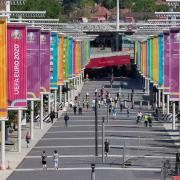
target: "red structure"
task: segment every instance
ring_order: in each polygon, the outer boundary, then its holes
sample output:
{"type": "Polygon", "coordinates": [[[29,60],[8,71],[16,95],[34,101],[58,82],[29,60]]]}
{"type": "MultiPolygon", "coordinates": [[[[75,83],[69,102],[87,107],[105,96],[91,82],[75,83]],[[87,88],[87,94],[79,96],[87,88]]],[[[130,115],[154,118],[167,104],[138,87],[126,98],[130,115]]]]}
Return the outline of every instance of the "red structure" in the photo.
{"type": "Polygon", "coordinates": [[[117,56],[107,57],[103,57],[91,59],[90,63],[85,67],[88,69],[99,68],[108,67],[120,65],[123,65],[130,64],[130,57],[129,55],[125,55],[123,56],[117,56]]]}

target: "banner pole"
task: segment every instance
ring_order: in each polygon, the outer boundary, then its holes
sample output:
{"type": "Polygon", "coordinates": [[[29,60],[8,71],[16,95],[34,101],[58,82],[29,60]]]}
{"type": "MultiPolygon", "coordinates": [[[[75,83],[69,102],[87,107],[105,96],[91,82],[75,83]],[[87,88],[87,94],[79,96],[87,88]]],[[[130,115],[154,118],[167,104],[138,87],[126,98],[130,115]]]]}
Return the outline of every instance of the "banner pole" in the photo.
{"type": "Polygon", "coordinates": [[[2,169],[5,169],[5,122],[3,119],[1,122],[1,161],[2,165],[1,163],[2,169]]]}
{"type": "Polygon", "coordinates": [[[21,140],[22,135],[21,132],[21,127],[22,121],[21,123],[22,119],[22,111],[20,108],[18,111],[18,152],[21,152],[21,143],[22,145],[21,140]]]}
{"type": "Polygon", "coordinates": [[[43,94],[40,95],[41,99],[41,104],[40,102],[41,106],[40,109],[41,107],[40,112],[40,129],[43,129],[43,94]]]}
{"type": "Polygon", "coordinates": [[[34,137],[34,101],[31,101],[31,116],[30,129],[31,141],[34,137]]]}

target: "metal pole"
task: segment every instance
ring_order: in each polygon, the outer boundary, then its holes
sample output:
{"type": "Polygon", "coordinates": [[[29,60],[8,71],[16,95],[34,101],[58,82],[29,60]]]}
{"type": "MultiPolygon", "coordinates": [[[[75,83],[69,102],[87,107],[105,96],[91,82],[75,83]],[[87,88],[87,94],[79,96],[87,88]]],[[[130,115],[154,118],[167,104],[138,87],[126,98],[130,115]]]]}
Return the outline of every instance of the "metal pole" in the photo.
{"type": "Polygon", "coordinates": [[[175,102],[173,102],[173,116],[172,129],[175,130],[176,129],[175,116],[176,112],[175,111],[175,102]]]}
{"type": "Polygon", "coordinates": [[[169,94],[167,94],[167,114],[169,114],[169,102],[170,100],[169,101],[169,97],[170,99],[169,94]]]}
{"type": "Polygon", "coordinates": [[[109,121],[109,102],[107,102],[107,124],[109,121]]]}
{"type": "Polygon", "coordinates": [[[125,167],[125,162],[126,156],[125,158],[126,155],[125,154],[126,144],[125,146],[125,142],[124,140],[123,149],[123,167],[125,167]]]}
{"type": "Polygon", "coordinates": [[[155,106],[157,109],[158,104],[157,106],[158,96],[157,92],[155,92],[155,93],[155,106]]]}
{"type": "Polygon", "coordinates": [[[55,90],[54,93],[54,111],[56,115],[57,112],[57,90],[55,90]]]}
{"type": "Polygon", "coordinates": [[[41,106],[40,109],[41,107],[40,112],[40,129],[43,129],[43,94],[39,95],[41,96],[41,106]]]}
{"type": "Polygon", "coordinates": [[[30,130],[30,134],[32,140],[34,137],[34,101],[31,101],[31,117],[30,130]]]}
{"type": "Polygon", "coordinates": [[[92,167],[91,172],[91,180],[95,180],[95,164],[91,164],[91,169],[92,167]]]}
{"type": "Polygon", "coordinates": [[[18,110],[18,152],[21,152],[21,135],[22,137],[21,132],[21,128],[22,114],[22,110],[18,110]]]}
{"type": "Polygon", "coordinates": [[[60,103],[62,103],[62,85],[60,85],[60,103]]]}
{"type": "Polygon", "coordinates": [[[161,107],[161,89],[158,89],[158,107],[161,107]]]}
{"type": "Polygon", "coordinates": [[[2,169],[5,169],[5,121],[3,120],[1,120],[1,164],[2,162],[1,166],[2,164],[2,169]]]}
{"type": "Polygon", "coordinates": [[[149,80],[147,78],[147,93],[149,96],[149,80]]]}
{"type": "Polygon", "coordinates": [[[48,98],[48,114],[50,114],[51,110],[51,93],[49,91],[48,98]]]}
{"type": "Polygon", "coordinates": [[[96,93],[95,100],[95,156],[98,156],[98,115],[97,111],[98,105],[97,95],[96,93]]]}
{"type": "Polygon", "coordinates": [[[119,17],[120,19],[119,7],[120,3],[119,5],[119,0],[117,0],[117,27],[116,28],[118,32],[119,30],[119,17]]]}
{"type": "Polygon", "coordinates": [[[104,119],[105,119],[103,116],[102,121],[102,163],[104,163],[104,142],[105,136],[105,132],[104,119]]]}
{"type": "Polygon", "coordinates": [[[162,111],[164,115],[165,112],[165,99],[164,90],[162,93],[162,111]]]}

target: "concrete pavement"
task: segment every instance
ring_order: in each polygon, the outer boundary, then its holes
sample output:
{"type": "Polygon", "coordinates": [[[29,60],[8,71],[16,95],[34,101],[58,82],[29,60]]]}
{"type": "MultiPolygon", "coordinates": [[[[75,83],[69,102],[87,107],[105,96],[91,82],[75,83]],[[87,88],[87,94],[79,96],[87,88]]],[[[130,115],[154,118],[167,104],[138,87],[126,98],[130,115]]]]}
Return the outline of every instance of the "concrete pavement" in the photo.
{"type": "MultiPolygon", "coordinates": [[[[77,115],[73,115],[71,108],[68,112],[70,119],[68,123],[68,128],[65,128],[64,123],[63,116],[58,119],[53,125],[36,144],[8,179],[11,180],[20,180],[18,179],[29,180],[35,179],[42,180],[50,179],[73,180],[90,180],[91,176],[91,163],[96,163],[96,179],[101,180],[107,180],[111,179],[116,180],[145,180],[160,179],[160,172],[161,164],[164,159],[170,159],[173,163],[175,160],[175,154],[178,150],[174,140],[160,122],[153,122],[153,128],[145,128],[143,123],[136,125],[136,116],[139,109],[137,108],[129,111],[131,116],[127,117],[125,109],[122,114],[119,110],[116,120],[113,120],[111,115],[109,122],[105,124],[105,136],[110,140],[110,151],[109,155],[105,160],[104,165],[101,161],[102,144],[101,137],[101,123],[103,115],[106,119],[106,107],[101,107],[98,111],[98,122],[99,137],[98,142],[99,146],[98,150],[99,154],[98,158],[94,156],[95,152],[94,145],[95,145],[94,136],[94,113],[91,108],[83,110],[82,116],[77,115]],[[60,169],[56,172],[53,167],[52,154],[55,149],[58,150],[60,157],[60,169]],[[43,172],[41,165],[41,154],[44,149],[48,156],[48,163],[47,161],[48,170],[43,172]],[[122,169],[123,155],[123,149],[125,143],[125,159],[132,165],[122,169]]],[[[84,85],[80,98],[82,100],[88,90],[90,94],[90,102],[94,97],[94,92],[95,88],[99,89],[103,86],[110,91],[112,96],[115,96],[119,89],[119,78],[114,83],[113,88],[110,88],[109,81],[90,81],[84,85]]],[[[138,81],[124,78],[120,80],[127,84],[122,91],[125,99],[131,91],[131,88],[135,89],[135,94],[134,98],[138,100],[143,99],[143,95],[141,87],[138,81]]],[[[142,111],[148,113],[153,112],[147,109],[145,105],[142,111]]]]}

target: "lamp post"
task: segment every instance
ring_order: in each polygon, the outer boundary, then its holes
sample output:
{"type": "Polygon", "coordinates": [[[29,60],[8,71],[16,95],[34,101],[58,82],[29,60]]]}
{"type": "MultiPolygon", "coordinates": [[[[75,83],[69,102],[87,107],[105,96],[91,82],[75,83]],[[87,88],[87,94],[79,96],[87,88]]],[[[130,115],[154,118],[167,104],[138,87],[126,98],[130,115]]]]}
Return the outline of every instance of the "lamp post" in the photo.
{"type": "Polygon", "coordinates": [[[98,156],[98,115],[97,110],[98,106],[97,108],[98,105],[97,94],[95,91],[95,156],[98,156]]]}

